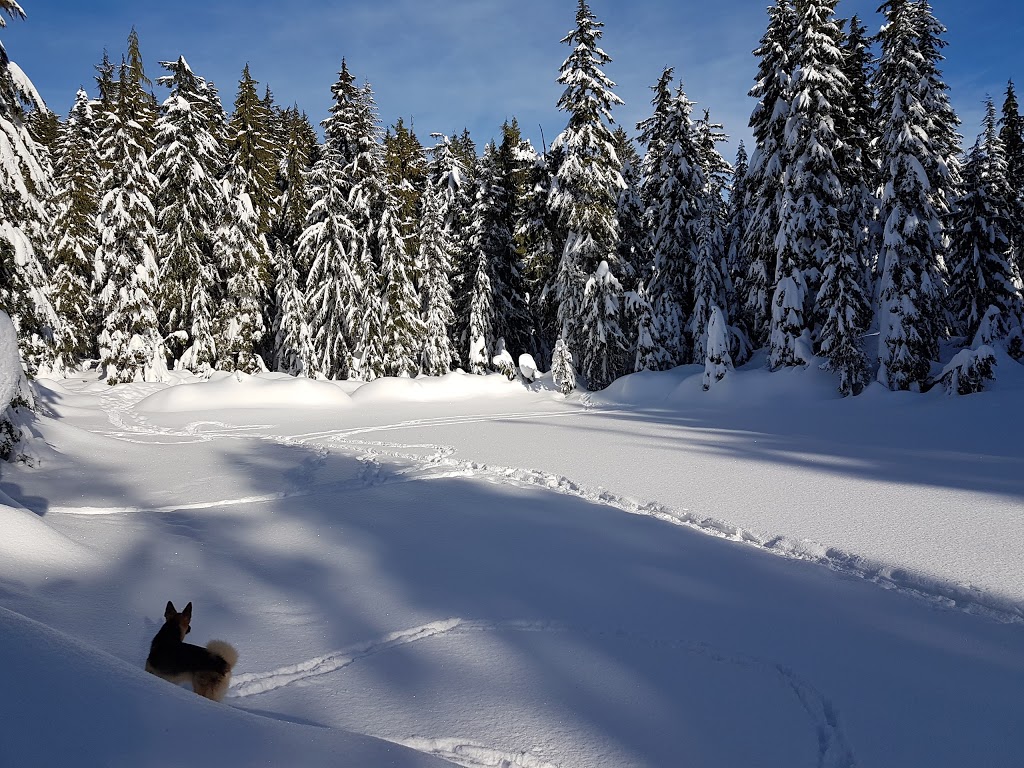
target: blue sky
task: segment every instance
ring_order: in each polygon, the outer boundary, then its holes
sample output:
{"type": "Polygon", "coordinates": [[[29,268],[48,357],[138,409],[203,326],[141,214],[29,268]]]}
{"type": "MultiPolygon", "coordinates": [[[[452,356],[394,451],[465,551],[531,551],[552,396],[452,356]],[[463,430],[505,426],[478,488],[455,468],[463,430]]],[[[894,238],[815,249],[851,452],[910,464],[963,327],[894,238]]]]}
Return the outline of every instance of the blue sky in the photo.
{"type": "MultiPolygon", "coordinates": [[[[93,69],[105,49],[118,61],[132,24],[137,28],[150,78],[163,73],[157,62],[184,54],[196,72],[216,83],[229,110],[243,64],[249,63],[254,78],[271,87],[280,104],[298,103],[316,124],[327,112],[330,91],[343,56],[356,76],[371,82],[385,125],[403,116],[426,144],[430,133],[470,130],[479,145],[498,134],[501,121],[516,115],[526,134],[539,145],[542,130],[549,143],[565,124],[555,106],[561,90],[554,78],[569,49],[558,42],[574,24],[576,0],[236,0],[178,0],[166,4],[133,0],[21,0],[29,19],[11,23],[0,33],[11,57],[28,73],[52,109],[65,115],[80,84],[93,91],[93,69]]],[[[746,97],[757,65],[751,53],[765,29],[767,0],[591,0],[591,8],[606,25],[603,47],[614,59],[607,69],[626,105],[615,112],[616,121],[630,129],[649,112],[650,87],[665,66],[674,66],[690,98],[707,107],[735,139],[747,138],[751,100],[746,97]]],[[[1024,30],[1024,4],[1002,0],[932,0],[937,16],[950,28],[944,70],[969,141],[976,135],[986,93],[1001,103],[1007,79],[1012,78],[1024,89],[1024,63],[1018,41],[1024,30]]],[[[873,33],[881,24],[875,10],[882,0],[839,0],[840,16],[861,15],[873,33]]]]}

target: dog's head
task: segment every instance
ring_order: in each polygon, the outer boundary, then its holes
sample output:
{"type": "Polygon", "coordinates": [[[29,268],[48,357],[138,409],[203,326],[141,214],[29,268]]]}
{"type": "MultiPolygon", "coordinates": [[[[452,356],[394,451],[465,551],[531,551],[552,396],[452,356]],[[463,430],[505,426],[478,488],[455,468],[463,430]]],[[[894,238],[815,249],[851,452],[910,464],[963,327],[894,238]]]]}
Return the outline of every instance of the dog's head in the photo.
{"type": "Polygon", "coordinates": [[[190,631],[190,624],[192,613],[192,602],[187,604],[182,612],[177,612],[171,601],[168,601],[165,610],[165,620],[168,625],[176,626],[180,633],[180,639],[184,640],[184,638],[190,631]]]}

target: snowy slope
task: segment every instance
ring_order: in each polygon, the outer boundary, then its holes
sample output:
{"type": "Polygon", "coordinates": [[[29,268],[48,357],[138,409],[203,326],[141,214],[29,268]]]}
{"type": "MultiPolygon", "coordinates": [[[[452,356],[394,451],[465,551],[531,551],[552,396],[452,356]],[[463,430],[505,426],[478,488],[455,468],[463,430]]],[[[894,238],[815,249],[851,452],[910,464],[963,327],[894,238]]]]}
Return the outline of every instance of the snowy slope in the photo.
{"type": "Polygon", "coordinates": [[[1021,551],[1022,453],[1001,430],[1018,417],[1022,381],[1004,369],[995,392],[961,400],[870,392],[852,402],[834,398],[825,379],[745,371],[701,397],[699,368],[629,378],[599,396],[564,399],[541,384],[534,392],[496,377],[310,385],[275,376],[109,388],[92,380],[41,383],[46,408],[37,468],[3,467],[0,491],[31,510],[0,509],[0,528],[19,537],[20,562],[0,554],[0,654],[20,670],[0,712],[0,741],[14,740],[23,765],[70,762],[72,751],[44,734],[55,726],[85,735],[75,764],[174,765],[160,747],[163,732],[223,733],[219,765],[427,765],[431,754],[463,766],[617,768],[621,766],[1018,766],[1024,672],[1024,589],[1018,567],[1021,551]],[[167,600],[194,602],[193,642],[222,636],[242,655],[228,700],[218,707],[139,671],[167,600]],[[52,706],[53,699],[81,702],[84,689],[92,705],[52,706]],[[282,407],[308,396],[319,407],[282,407]]]}

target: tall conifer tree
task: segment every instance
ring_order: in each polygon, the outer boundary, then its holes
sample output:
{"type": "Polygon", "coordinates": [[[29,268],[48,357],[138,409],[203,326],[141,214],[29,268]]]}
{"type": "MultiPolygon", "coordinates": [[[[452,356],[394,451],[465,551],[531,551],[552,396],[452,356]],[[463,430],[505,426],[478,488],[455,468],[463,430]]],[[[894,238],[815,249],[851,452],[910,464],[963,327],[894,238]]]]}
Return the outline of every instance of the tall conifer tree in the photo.
{"type": "Polygon", "coordinates": [[[1008,233],[1014,253],[1014,259],[1018,272],[1024,272],[1024,117],[1021,113],[1013,82],[1010,81],[1007,86],[1000,122],[1000,137],[1005,151],[1007,166],[1006,174],[1011,216],[1008,233]]]}
{"type": "Polygon", "coordinates": [[[149,82],[144,73],[137,35],[133,29],[129,39],[129,59],[120,66],[115,109],[106,118],[100,141],[106,173],[101,184],[102,197],[99,214],[100,245],[97,251],[95,276],[99,289],[98,302],[102,318],[99,338],[100,362],[108,383],[162,380],[167,375],[162,337],[159,332],[155,303],[157,287],[157,231],[154,204],[158,183],[150,165],[155,117],[155,99],[143,86],[149,82]]]}
{"type": "Polygon", "coordinates": [[[566,236],[555,277],[555,293],[558,303],[558,320],[561,332],[572,350],[578,351],[584,369],[593,370],[606,365],[590,359],[593,354],[605,354],[607,348],[597,343],[595,334],[608,331],[584,324],[583,318],[606,314],[596,308],[584,308],[584,290],[589,274],[595,274],[600,262],[614,263],[618,257],[619,235],[616,213],[618,196],[624,184],[611,130],[611,108],[623,102],[613,93],[614,84],[601,69],[612,60],[599,46],[603,24],[597,21],[585,0],[579,0],[575,29],[562,40],[574,50],[562,65],[558,82],[566,87],[557,107],[569,115],[568,125],[554,142],[553,150],[561,152],[561,161],[556,173],[557,185],[553,191],[552,203],[566,236]]]}
{"type": "Polygon", "coordinates": [[[987,102],[983,131],[967,157],[964,176],[964,193],[958,204],[951,228],[950,267],[950,306],[959,328],[971,340],[977,335],[984,321],[989,325],[983,343],[988,343],[1006,335],[1012,327],[1019,325],[1021,305],[1020,276],[1012,259],[1009,234],[1011,217],[1005,148],[997,127],[995,106],[990,98],[987,102]]]}
{"type": "MultiPolygon", "coordinates": [[[[751,214],[745,237],[746,262],[750,265],[743,298],[745,314],[752,343],[756,347],[767,343],[773,314],[772,297],[781,276],[776,240],[780,230],[784,188],[782,182],[785,169],[785,129],[790,110],[789,102],[790,80],[793,68],[792,49],[797,20],[793,0],[776,0],[776,4],[768,9],[769,23],[766,31],[754,53],[758,60],[758,71],[755,84],[749,95],[758,100],[749,120],[756,146],[750,157],[748,192],[751,214]]],[[[804,327],[801,317],[798,328],[804,327]]]]}
{"type": "Polygon", "coordinates": [[[208,117],[217,107],[205,104],[209,94],[201,78],[195,75],[182,56],[177,61],[160,64],[170,73],[157,81],[171,90],[156,124],[156,148],[153,158],[153,167],[159,182],[157,196],[160,266],[158,311],[171,360],[175,366],[200,373],[210,370],[217,361],[213,332],[213,320],[218,294],[218,275],[213,250],[224,202],[218,178],[224,163],[222,147],[211,130],[208,117]]]}
{"type": "Polygon", "coordinates": [[[51,206],[54,223],[51,242],[52,299],[55,311],[62,317],[63,332],[57,342],[55,370],[71,370],[75,364],[94,354],[97,333],[91,288],[94,256],[98,245],[97,217],[99,202],[100,167],[98,160],[98,137],[91,103],[87,93],[80,89],[55,146],[55,183],[51,206]]]}
{"type": "Polygon", "coordinates": [[[943,305],[944,220],[948,210],[948,194],[954,182],[952,171],[956,160],[949,155],[955,135],[955,121],[937,71],[938,46],[937,29],[927,3],[904,0],[891,0],[882,7],[888,20],[880,35],[881,57],[875,78],[878,118],[883,130],[880,144],[881,182],[880,218],[884,225],[881,255],[879,381],[894,390],[916,389],[928,379],[931,361],[938,357],[938,346],[945,324],[943,305]]]}

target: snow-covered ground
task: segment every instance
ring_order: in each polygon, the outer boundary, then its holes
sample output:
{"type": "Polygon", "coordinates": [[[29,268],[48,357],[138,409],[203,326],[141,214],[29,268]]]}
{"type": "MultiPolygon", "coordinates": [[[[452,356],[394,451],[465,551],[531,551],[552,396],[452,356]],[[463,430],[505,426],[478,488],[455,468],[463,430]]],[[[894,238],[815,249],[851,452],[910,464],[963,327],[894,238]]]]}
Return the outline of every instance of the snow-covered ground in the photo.
{"type": "Polygon", "coordinates": [[[93,378],[37,383],[43,409],[33,467],[4,465],[0,472],[0,658],[7,664],[0,701],[0,746],[16,766],[495,766],[532,768],[713,767],[1021,766],[1024,672],[1024,368],[1003,359],[993,391],[970,397],[894,394],[875,387],[855,399],[837,399],[830,378],[816,371],[764,372],[755,363],[704,394],[700,368],[627,377],[600,394],[564,398],[549,387],[454,374],[439,380],[384,380],[365,385],[222,375],[209,382],[108,387],[93,378]],[[142,672],[143,662],[167,601],[194,603],[192,642],[221,637],[242,655],[227,700],[217,705],[142,672]]]}

